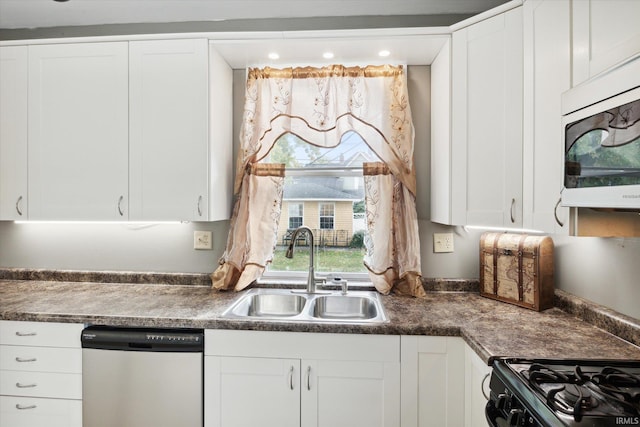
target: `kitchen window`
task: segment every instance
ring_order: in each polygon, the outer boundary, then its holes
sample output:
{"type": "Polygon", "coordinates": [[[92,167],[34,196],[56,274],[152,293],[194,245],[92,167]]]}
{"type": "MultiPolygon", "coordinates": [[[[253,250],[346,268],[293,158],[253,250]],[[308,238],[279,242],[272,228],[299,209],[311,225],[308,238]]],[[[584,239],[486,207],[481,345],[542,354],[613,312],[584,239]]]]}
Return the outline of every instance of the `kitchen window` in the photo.
{"type": "Polygon", "coordinates": [[[262,161],[266,163],[282,163],[286,164],[282,209],[273,261],[267,268],[265,278],[305,276],[308,272],[309,248],[304,233],[298,236],[294,259],[284,258],[285,249],[290,243],[292,231],[302,225],[310,227],[314,234],[316,269],[317,274],[339,273],[350,280],[368,280],[367,271],[363,263],[366,226],[363,216],[364,208],[364,182],[362,172],[362,162],[378,161],[378,158],[357,133],[349,132],[342,137],[340,145],[330,148],[315,147],[289,132],[280,137],[267,157],[262,161]]]}

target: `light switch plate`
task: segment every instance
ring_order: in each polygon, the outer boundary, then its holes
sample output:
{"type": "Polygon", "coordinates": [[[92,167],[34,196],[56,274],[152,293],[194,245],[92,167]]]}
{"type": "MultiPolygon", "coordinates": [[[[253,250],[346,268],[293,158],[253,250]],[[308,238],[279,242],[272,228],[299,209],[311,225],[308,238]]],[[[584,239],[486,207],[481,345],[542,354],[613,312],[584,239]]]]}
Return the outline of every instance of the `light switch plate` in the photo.
{"type": "Polygon", "coordinates": [[[212,231],[194,231],[194,249],[199,250],[212,250],[212,231]]]}
{"type": "Polygon", "coordinates": [[[433,249],[435,253],[443,253],[454,252],[454,240],[453,233],[433,233],[433,249]]]}

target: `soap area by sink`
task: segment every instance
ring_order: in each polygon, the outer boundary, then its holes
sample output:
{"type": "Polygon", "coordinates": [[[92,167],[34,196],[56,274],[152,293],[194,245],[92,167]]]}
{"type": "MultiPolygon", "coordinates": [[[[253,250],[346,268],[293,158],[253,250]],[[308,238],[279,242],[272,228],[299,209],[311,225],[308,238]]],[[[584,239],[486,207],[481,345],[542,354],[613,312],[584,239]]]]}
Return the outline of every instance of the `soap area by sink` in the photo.
{"type": "Polygon", "coordinates": [[[221,318],[230,319],[261,320],[295,322],[321,322],[367,324],[377,324],[389,322],[379,295],[376,291],[350,291],[346,294],[339,291],[320,291],[309,293],[302,290],[282,289],[254,288],[246,292],[222,314],[221,318]]]}

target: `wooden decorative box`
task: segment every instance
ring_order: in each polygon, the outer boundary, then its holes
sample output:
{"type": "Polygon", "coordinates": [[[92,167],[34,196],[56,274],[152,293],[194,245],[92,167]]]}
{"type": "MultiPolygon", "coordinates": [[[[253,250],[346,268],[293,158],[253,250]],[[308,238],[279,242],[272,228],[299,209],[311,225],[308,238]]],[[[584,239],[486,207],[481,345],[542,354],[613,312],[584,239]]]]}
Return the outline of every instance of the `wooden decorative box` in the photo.
{"type": "Polygon", "coordinates": [[[483,234],[480,239],[480,294],[486,297],[510,303],[538,311],[553,307],[554,291],[554,245],[552,239],[547,236],[535,236],[524,234],[500,233],[488,232],[483,234]]]}

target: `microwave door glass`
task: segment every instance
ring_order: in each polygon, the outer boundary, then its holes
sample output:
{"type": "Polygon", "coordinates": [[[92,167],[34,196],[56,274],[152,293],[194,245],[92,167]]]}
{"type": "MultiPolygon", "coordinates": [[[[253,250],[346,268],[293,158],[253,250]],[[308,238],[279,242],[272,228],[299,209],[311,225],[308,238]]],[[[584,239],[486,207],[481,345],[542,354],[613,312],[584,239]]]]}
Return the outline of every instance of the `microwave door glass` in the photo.
{"type": "Polygon", "coordinates": [[[567,145],[565,153],[565,187],[570,188],[598,187],[632,185],[640,184],[640,99],[632,102],[597,114],[567,125],[565,132],[565,140],[567,145]]]}

